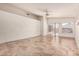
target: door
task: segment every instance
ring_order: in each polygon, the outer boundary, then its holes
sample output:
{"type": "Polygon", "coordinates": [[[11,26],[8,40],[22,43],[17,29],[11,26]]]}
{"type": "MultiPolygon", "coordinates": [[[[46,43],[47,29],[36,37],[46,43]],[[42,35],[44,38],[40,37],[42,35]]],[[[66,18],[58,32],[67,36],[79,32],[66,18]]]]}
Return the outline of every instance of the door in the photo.
{"type": "Polygon", "coordinates": [[[59,46],[59,23],[54,23],[50,26],[52,26],[51,29],[52,30],[51,33],[53,40],[52,41],[54,46],[57,47],[59,46]]]}
{"type": "Polygon", "coordinates": [[[52,34],[54,37],[58,37],[59,35],[59,23],[53,23],[52,26],[52,34]]]}

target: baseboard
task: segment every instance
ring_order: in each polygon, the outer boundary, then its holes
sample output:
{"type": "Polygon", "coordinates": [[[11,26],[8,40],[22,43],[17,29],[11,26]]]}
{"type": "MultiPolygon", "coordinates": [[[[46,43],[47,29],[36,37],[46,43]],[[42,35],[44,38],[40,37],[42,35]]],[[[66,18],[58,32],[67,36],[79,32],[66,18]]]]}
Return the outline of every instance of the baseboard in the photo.
{"type": "Polygon", "coordinates": [[[39,34],[37,35],[31,36],[27,38],[16,39],[3,42],[0,42],[0,44],[2,44],[12,42],[21,40],[26,39],[31,39],[36,37],[40,37],[42,35],[39,34]]]}

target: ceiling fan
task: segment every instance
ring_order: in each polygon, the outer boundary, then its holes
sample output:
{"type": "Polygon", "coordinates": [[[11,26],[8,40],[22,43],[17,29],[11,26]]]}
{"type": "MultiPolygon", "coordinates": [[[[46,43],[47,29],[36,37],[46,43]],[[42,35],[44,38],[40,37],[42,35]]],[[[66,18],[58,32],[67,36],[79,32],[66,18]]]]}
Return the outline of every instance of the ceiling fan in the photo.
{"type": "Polygon", "coordinates": [[[48,16],[49,16],[49,13],[47,9],[45,11],[45,15],[48,16]]]}
{"type": "Polygon", "coordinates": [[[46,16],[50,16],[52,14],[49,14],[53,12],[51,10],[50,12],[47,8],[43,10],[43,13],[44,11],[46,16]]]}

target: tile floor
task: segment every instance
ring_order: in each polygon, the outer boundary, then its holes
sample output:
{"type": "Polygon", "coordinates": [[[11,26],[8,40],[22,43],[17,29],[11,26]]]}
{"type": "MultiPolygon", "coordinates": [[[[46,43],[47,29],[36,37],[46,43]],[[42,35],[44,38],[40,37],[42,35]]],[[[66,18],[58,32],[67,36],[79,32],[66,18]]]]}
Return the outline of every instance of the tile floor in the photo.
{"type": "Polygon", "coordinates": [[[55,39],[51,38],[53,37],[49,35],[45,37],[40,36],[28,39],[23,39],[15,41],[5,43],[1,44],[0,45],[0,55],[3,56],[72,56],[79,55],[78,52],[79,52],[76,46],[75,39],[73,38],[67,38],[63,37],[59,38],[58,44],[55,39]]]}

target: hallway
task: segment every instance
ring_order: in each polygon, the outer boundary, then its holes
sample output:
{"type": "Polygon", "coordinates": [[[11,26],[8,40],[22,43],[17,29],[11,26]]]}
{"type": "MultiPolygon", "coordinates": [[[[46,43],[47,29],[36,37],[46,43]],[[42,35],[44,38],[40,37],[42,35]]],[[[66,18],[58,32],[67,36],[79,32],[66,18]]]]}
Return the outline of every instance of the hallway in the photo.
{"type": "Polygon", "coordinates": [[[60,40],[58,48],[55,44],[52,44],[56,42],[52,40],[55,40],[53,39],[52,38],[49,34],[48,36],[44,37],[39,36],[37,37],[26,39],[19,40],[11,42],[0,44],[0,55],[5,56],[5,55],[9,55],[10,57],[10,55],[15,56],[63,56],[72,55],[76,55],[76,49],[77,51],[76,44],[73,38],[67,38],[61,37],[60,40]]]}

